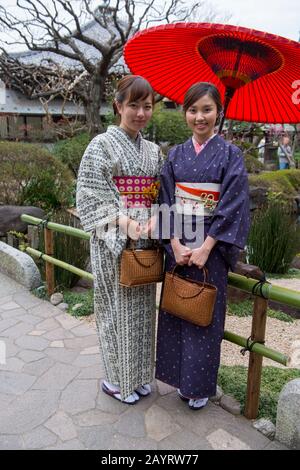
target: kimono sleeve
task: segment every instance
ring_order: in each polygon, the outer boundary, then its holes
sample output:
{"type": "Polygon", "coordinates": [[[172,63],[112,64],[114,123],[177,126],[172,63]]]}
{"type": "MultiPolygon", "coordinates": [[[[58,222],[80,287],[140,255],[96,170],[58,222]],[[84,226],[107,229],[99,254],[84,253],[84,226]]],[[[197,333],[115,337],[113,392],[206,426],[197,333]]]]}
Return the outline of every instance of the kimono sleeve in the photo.
{"type": "Polygon", "coordinates": [[[232,269],[237,260],[239,249],[243,249],[246,243],[250,225],[249,197],[248,176],[244,164],[242,152],[237,147],[230,147],[229,154],[229,161],[221,186],[220,199],[214,213],[208,235],[218,241],[218,247],[232,269]]]}
{"type": "Polygon", "coordinates": [[[174,211],[170,209],[175,207],[175,179],[173,171],[172,164],[168,157],[162,167],[160,175],[160,189],[158,203],[159,201],[159,239],[168,253],[173,257],[173,251],[171,246],[170,241],[174,236],[175,229],[174,224],[175,224],[174,211]]]}
{"type": "Polygon", "coordinates": [[[114,223],[122,211],[120,205],[119,195],[116,187],[113,181],[113,166],[109,156],[104,149],[101,140],[101,136],[96,136],[88,146],[84,154],[80,165],[77,183],[76,202],[77,210],[84,230],[88,232],[95,232],[99,238],[103,239],[110,250],[119,252],[118,245],[119,232],[118,227],[114,227],[114,233],[112,233],[112,229],[109,224],[114,223]]]}

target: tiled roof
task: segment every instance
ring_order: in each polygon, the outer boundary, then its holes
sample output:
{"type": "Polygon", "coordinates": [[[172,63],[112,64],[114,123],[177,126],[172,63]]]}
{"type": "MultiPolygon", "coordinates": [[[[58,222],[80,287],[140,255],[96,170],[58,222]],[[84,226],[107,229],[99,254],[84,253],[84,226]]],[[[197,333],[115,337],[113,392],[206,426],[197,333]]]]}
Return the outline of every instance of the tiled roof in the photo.
{"type": "MultiPolygon", "coordinates": [[[[9,89],[5,89],[5,98],[2,96],[0,103],[0,114],[7,113],[33,115],[46,115],[45,111],[42,105],[38,99],[31,100],[27,98],[17,90],[9,89]]],[[[83,115],[85,114],[83,106],[77,106],[71,102],[66,102],[64,108],[64,115],[83,115]]],[[[48,108],[51,115],[62,115],[62,108],[63,100],[57,99],[49,104],[48,108]]],[[[109,105],[103,104],[101,108],[101,114],[106,114],[110,110],[109,105]]]]}
{"type": "MultiPolygon", "coordinates": [[[[59,64],[65,68],[83,68],[82,64],[78,61],[52,52],[44,51],[29,51],[31,50],[9,54],[12,57],[18,58],[23,64],[35,64],[39,65],[43,61],[50,59],[59,64]]],[[[102,28],[94,19],[81,29],[84,31],[85,35],[92,39],[96,39],[100,42],[104,42],[109,38],[109,34],[106,29],[102,28]]],[[[101,58],[101,53],[96,48],[77,39],[73,39],[79,49],[90,61],[95,62],[101,58]]],[[[110,69],[110,73],[128,73],[128,69],[122,56],[114,66],[110,69]]],[[[59,45],[61,49],[74,53],[70,46],[62,44],[59,45]]],[[[116,30],[112,25],[112,29],[117,35],[118,33],[116,30]]],[[[49,45],[51,45],[51,41],[49,41],[49,45]]]]}

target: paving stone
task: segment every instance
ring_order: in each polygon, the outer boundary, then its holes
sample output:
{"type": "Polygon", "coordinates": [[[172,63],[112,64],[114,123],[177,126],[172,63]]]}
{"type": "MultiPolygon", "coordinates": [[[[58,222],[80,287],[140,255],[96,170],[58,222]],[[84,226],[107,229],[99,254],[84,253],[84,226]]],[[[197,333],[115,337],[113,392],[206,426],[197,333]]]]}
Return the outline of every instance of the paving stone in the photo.
{"type": "Polygon", "coordinates": [[[15,372],[21,372],[24,366],[25,362],[21,360],[18,358],[12,357],[7,359],[6,364],[0,364],[0,370],[3,370],[15,372]]]}
{"type": "Polygon", "coordinates": [[[230,434],[230,433],[223,429],[218,429],[207,435],[207,439],[211,446],[213,450],[251,450],[251,448],[248,444],[244,442],[234,435],[230,434]]]}
{"type": "Polygon", "coordinates": [[[225,430],[228,434],[228,440],[226,437],[222,438],[222,433],[218,436],[219,442],[228,447],[224,448],[234,448],[234,443],[236,442],[238,447],[239,441],[241,441],[244,448],[248,447],[253,450],[257,450],[262,449],[270,442],[268,438],[264,436],[259,432],[254,429],[251,422],[242,416],[234,416],[234,422],[232,425],[231,421],[226,420],[226,417],[223,417],[223,424],[217,428],[214,424],[214,429],[221,429],[225,430]],[[235,438],[239,440],[235,442],[235,438]]]}
{"type": "MultiPolygon", "coordinates": [[[[9,295],[3,295],[1,294],[5,291],[4,290],[2,285],[3,279],[5,283],[5,281],[2,275],[1,276],[0,295],[0,305],[2,309],[2,304],[4,304],[9,302],[13,300],[13,293],[9,295]]],[[[7,278],[6,278],[7,280],[9,279],[7,278]]]]}
{"type": "Polygon", "coordinates": [[[220,406],[223,408],[227,411],[235,415],[240,415],[241,413],[241,405],[236,399],[232,397],[227,395],[223,395],[220,400],[220,406]]]}
{"type": "Polygon", "coordinates": [[[33,386],[32,389],[45,390],[61,390],[65,389],[68,384],[74,379],[79,372],[79,368],[64,364],[56,363],[40,377],[37,381],[33,386]]]}
{"type": "Polygon", "coordinates": [[[43,426],[39,426],[32,431],[31,431],[23,435],[24,443],[26,449],[41,449],[46,446],[50,446],[55,444],[57,440],[57,436],[51,432],[43,426]]]}
{"type": "Polygon", "coordinates": [[[6,354],[6,360],[11,357],[13,357],[17,356],[17,355],[20,350],[20,348],[15,345],[14,340],[13,338],[7,338],[3,336],[1,336],[0,339],[1,342],[4,342],[5,346],[6,354]]]}
{"type": "Polygon", "coordinates": [[[0,410],[0,416],[1,414],[1,408],[4,407],[4,408],[10,404],[16,397],[15,395],[9,394],[4,394],[0,393],[0,401],[1,405],[0,410]]]}
{"type": "Polygon", "coordinates": [[[99,379],[105,376],[104,368],[100,361],[99,362],[99,363],[92,366],[86,367],[83,369],[78,377],[80,379],[88,379],[92,378],[99,379]]]}
{"type": "MultiPolygon", "coordinates": [[[[205,438],[206,437],[200,437],[187,429],[183,429],[179,432],[177,432],[159,442],[158,445],[158,449],[162,450],[166,449],[179,450],[211,450],[212,448],[205,438]]],[[[192,460],[189,461],[192,462],[192,460]]]]}
{"type": "Polygon", "coordinates": [[[6,311],[1,314],[1,315],[4,321],[6,319],[16,318],[20,317],[22,319],[26,314],[27,316],[27,312],[25,309],[21,308],[17,308],[17,309],[6,311]]]}
{"type": "Polygon", "coordinates": [[[97,335],[90,335],[92,336],[73,338],[75,339],[67,339],[65,340],[65,344],[66,348],[71,349],[82,350],[92,346],[98,345],[99,344],[98,340],[97,335]]]}
{"type": "Polygon", "coordinates": [[[49,331],[54,330],[60,327],[60,324],[54,319],[56,318],[50,318],[39,322],[37,326],[38,329],[43,330],[49,331]]]}
{"type": "Polygon", "coordinates": [[[57,309],[48,302],[43,300],[40,304],[30,309],[30,313],[39,317],[42,319],[46,319],[48,318],[55,317],[56,314],[57,316],[57,309]]]}
{"type": "Polygon", "coordinates": [[[162,396],[166,395],[175,391],[176,389],[173,387],[158,380],[155,382],[157,383],[157,387],[158,393],[162,396]]]}
{"type": "Polygon", "coordinates": [[[26,350],[25,351],[21,351],[18,355],[19,358],[25,362],[28,363],[34,362],[39,360],[45,357],[45,354],[41,352],[26,350]]]}
{"type": "Polygon", "coordinates": [[[170,435],[181,430],[180,426],[173,420],[171,415],[167,411],[160,407],[154,404],[151,408],[148,409],[145,415],[145,419],[146,431],[148,436],[156,441],[160,441],[170,435]]]}
{"type": "Polygon", "coordinates": [[[114,426],[115,431],[119,434],[122,434],[128,437],[134,437],[141,438],[146,437],[145,424],[145,420],[144,413],[129,409],[129,410],[122,414],[119,419],[114,426]]]}
{"type": "Polygon", "coordinates": [[[71,363],[72,365],[75,359],[78,355],[78,351],[68,351],[64,349],[55,347],[50,347],[52,348],[47,348],[44,352],[50,357],[62,363],[70,364],[71,363]]]}
{"type": "Polygon", "coordinates": [[[41,351],[45,350],[49,345],[49,341],[39,337],[31,336],[22,336],[15,341],[16,345],[17,345],[25,349],[27,349],[41,351]]]}
{"type": "Polygon", "coordinates": [[[33,330],[27,334],[30,336],[41,336],[45,334],[43,333],[47,333],[45,331],[41,330],[33,330]]]}
{"type": "Polygon", "coordinates": [[[86,367],[94,365],[96,365],[100,362],[101,358],[100,359],[100,354],[96,354],[98,355],[92,355],[78,356],[76,360],[74,361],[74,365],[80,367],[86,367]]]}
{"type": "MultiPolygon", "coordinates": [[[[122,403],[117,400],[112,398],[106,394],[101,390],[101,386],[98,381],[99,386],[98,384],[99,393],[98,395],[96,407],[101,410],[105,412],[114,414],[115,415],[119,415],[127,411],[129,405],[122,403]]],[[[138,403],[137,405],[134,406],[138,406],[138,403]]]]}
{"type": "Polygon", "coordinates": [[[13,300],[21,306],[26,309],[29,309],[33,307],[42,303],[42,299],[39,298],[30,293],[24,291],[13,295],[13,300]]]}
{"type": "MultiPolygon", "coordinates": [[[[77,432],[72,420],[67,414],[59,410],[55,415],[50,418],[45,424],[45,427],[49,429],[59,437],[63,441],[68,441],[73,439],[77,437],[77,432]]],[[[45,445],[51,445],[50,443],[45,445]]]]}
{"type": "Polygon", "coordinates": [[[49,332],[46,332],[43,337],[52,341],[59,340],[61,340],[69,338],[74,338],[74,335],[69,331],[62,328],[58,328],[49,332]]]}
{"type": "Polygon", "coordinates": [[[72,333],[76,336],[80,337],[89,336],[93,334],[95,334],[95,329],[90,326],[85,324],[82,324],[72,329],[72,333]]]}
{"type": "Polygon", "coordinates": [[[29,363],[24,366],[23,372],[29,374],[34,375],[38,377],[45,373],[49,368],[53,366],[55,362],[52,358],[45,357],[41,359],[40,360],[29,363]]]}
{"type": "Polygon", "coordinates": [[[110,425],[105,425],[101,426],[97,426],[85,428],[80,428],[78,431],[78,436],[79,440],[83,443],[86,449],[97,450],[104,450],[109,449],[115,432],[110,425]]]}
{"type": "Polygon", "coordinates": [[[73,317],[72,317],[68,314],[62,314],[60,311],[60,315],[58,315],[56,316],[56,320],[60,323],[63,328],[67,330],[79,326],[80,322],[79,320],[73,317]]]}
{"type": "Polygon", "coordinates": [[[40,321],[40,320],[37,316],[33,315],[27,313],[24,317],[22,315],[22,319],[23,321],[32,325],[37,325],[40,321]]]}
{"type": "Polygon", "coordinates": [[[83,444],[78,440],[77,439],[73,439],[73,440],[67,442],[61,443],[56,444],[54,447],[47,447],[43,449],[45,450],[84,450],[85,448],[83,444]]]}
{"type": "Polygon", "coordinates": [[[269,442],[264,449],[265,450],[291,450],[283,444],[279,442],[276,440],[272,441],[269,441],[269,442]]]}
{"type": "Polygon", "coordinates": [[[64,348],[64,342],[62,340],[58,340],[56,341],[52,341],[50,344],[50,348],[64,348]]]}
{"type": "Polygon", "coordinates": [[[41,425],[55,412],[58,407],[60,393],[52,391],[42,391],[30,390],[20,397],[17,397],[13,404],[13,414],[11,407],[0,410],[0,433],[9,434],[20,434],[28,432],[41,425]]]}
{"type": "Polygon", "coordinates": [[[1,305],[2,310],[6,311],[10,310],[14,310],[19,308],[19,304],[12,300],[5,303],[2,302],[1,305]]]}
{"type": "Polygon", "coordinates": [[[66,412],[72,414],[77,414],[95,408],[96,403],[96,399],[98,391],[98,385],[96,380],[89,379],[91,380],[75,380],[69,384],[63,392],[61,397],[60,408],[66,412]]]}
{"type": "Polygon", "coordinates": [[[80,355],[86,355],[99,354],[99,346],[91,346],[93,347],[85,348],[82,352],[81,350],[80,355]]]}
{"type": "Polygon", "coordinates": [[[20,436],[6,435],[0,435],[0,450],[20,450],[24,449],[23,442],[22,438],[20,436]]]}
{"type": "Polygon", "coordinates": [[[118,419],[118,415],[114,415],[110,413],[106,413],[96,409],[97,410],[92,410],[73,416],[73,422],[78,426],[84,427],[95,426],[100,425],[111,424],[115,423],[118,419]]]}
{"type": "Polygon", "coordinates": [[[19,338],[25,335],[32,330],[32,325],[23,322],[19,322],[19,323],[3,331],[2,331],[1,335],[10,338],[19,338]]]}
{"type": "Polygon", "coordinates": [[[110,450],[157,450],[157,442],[149,438],[132,438],[119,434],[115,434],[117,435],[113,435],[108,448],[110,450]]]}
{"type": "Polygon", "coordinates": [[[18,372],[0,371],[0,393],[18,395],[23,393],[27,391],[32,385],[36,379],[30,375],[18,372]]]}
{"type": "Polygon", "coordinates": [[[20,321],[18,318],[8,318],[4,320],[1,320],[0,323],[0,332],[1,332],[8,329],[10,327],[16,324],[20,321]]]}

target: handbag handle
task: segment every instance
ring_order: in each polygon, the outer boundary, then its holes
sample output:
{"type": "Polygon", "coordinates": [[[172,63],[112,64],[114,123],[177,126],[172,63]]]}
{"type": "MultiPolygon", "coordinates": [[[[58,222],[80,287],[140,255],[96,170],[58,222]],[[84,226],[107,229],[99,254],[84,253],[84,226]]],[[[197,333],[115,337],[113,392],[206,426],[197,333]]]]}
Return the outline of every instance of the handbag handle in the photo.
{"type": "Polygon", "coordinates": [[[203,282],[204,284],[196,294],[189,296],[185,296],[181,295],[178,291],[177,293],[174,280],[174,276],[176,268],[178,267],[178,264],[176,264],[172,271],[171,275],[173,284],[174,291],[176,295],[182,299],[191,299],[196,297],[202,293],[205,287],[205,285],[208,275],[208,270],[204,265],[202,269],[204,273],[204,280],[203,282]]]}
{"type": "MultiPolygon", "coordinates": [[[[132,245],[132,248],[130,248],[135,259],[137,263],[141,266],[145,268],[149,268],[153,266],[157,261],[160,253],[160,249],[158,245],[157,248],[157,253],[155,259],[149,264],[145,264],[139,260],[137,256],[136,255],[134,247],[132,245]]],[[[131,244],[134,245],[133,241],[131,239],[131,244]]]]}

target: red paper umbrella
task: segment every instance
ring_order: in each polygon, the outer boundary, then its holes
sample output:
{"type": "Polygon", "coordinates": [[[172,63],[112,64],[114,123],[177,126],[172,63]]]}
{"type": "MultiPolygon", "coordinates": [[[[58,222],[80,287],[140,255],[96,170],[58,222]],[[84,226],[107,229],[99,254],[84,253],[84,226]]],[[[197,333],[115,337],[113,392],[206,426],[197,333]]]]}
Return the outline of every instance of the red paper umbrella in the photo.
{"type": "Polygon", "coordinates": [[[217,86],[224,101],[224,113],[230,119],[266,123],[300,123],[299,87],[300,83],[300,44],[282,37],[242,27],[218,24],[202,23],[176,23],[150,28],[139,32],[127,42],[124,53],[126,61],[132,73],[142,75],[151,83],[155,91],[182,105],[185,93],[192,84],[202,81],[211,82],[217,86]]]}

